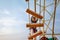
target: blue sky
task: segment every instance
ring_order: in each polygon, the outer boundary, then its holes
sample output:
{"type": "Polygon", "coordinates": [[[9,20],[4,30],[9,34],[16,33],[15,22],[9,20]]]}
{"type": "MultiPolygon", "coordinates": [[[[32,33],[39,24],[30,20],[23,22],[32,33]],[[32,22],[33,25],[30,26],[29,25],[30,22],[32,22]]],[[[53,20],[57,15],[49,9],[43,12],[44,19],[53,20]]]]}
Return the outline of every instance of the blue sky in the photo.
{"type": "MultiPolygon", "coordinates": [[[[13,34],[15,34],[15,36],[18,37],[18,40],[23,40],[28,38],[26,36],[28,32],[25,31],[27,30],[25,26],[27,19],[27,14],[25,14],[25,9],[26,11],[25,7],[26,9],[26,4],[24,0],[0,0],[0,35],[3,35],[1,36],[0,37],[3,37],[1,38],[0,39],[0,40],[11,40],[12,39],[13,40],[15,37],[13,37],[13,34]],[[25,6],[24,7],[24,5],[25,5],[25,6]],[[11,35],[11,36],[10,37],[10,35],[11,35]],[[19,35],[20,35],[20,36],[19,37],[19,35]],[[8,36],[8,37],[7,38],[7,36],[8,36]],[[5,39],[5,37],[6,37],[6,38],[5,39]],[[11,39],[9,39],[9,38],[10,38],[11,39]]],[[[17,40],[17,37],[16,39],[14,40],[17,40]]]]}
{"type": "MultiPolygon", "coordinates": [[[[29,31],[27,27],[26,29],[26,23],[28,23],[28,16],[25,11],[26,11],[27,7],[27,2],[26,4],[25,0],[0,0],[0,40],[27,40],[27,35],[28,37],[29,31]]],[[[60,24],[60,17],[59,19],[60,15],[60,11],[59,13],[60,9],[60,4],[57,8],[56,20],[56,24],[55,27],[56,29],[55,30],[58,34],[60,32],[59,30],[60,26],[59,28],[60,24]]],[[[32,0],[30,6],[32,10],[34,8],[32,6],[33,6],[32,1],[33,2],[32,0]],[[32,5],[31,5],[31,4],[32,4],[32,5]]]]}

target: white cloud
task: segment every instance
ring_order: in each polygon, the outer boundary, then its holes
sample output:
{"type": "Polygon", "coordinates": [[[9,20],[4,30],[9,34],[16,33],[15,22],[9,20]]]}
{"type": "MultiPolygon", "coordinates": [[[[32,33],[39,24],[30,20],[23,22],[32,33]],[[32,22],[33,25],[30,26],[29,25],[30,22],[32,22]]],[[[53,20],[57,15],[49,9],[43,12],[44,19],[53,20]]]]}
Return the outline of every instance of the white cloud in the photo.
{"type": "Polygon", "coordinates": [[[21,26],[23,25],[27,22],[23,20],[16,20],[16,18],[14,17],[9,17],[5,18],[7,17],[0,19],[0,25],[4,25],[4,27],[0,26],[3,28],[0,28],[0,40],[27,40],[27,36],[29,36],[25,34],[27,34],[27,32],[25,33],[23,32],[24,30],[20,28],[20,30],[16,29],[19,27],[23,27],[21,26]],[[15,30],[14,27],[12,27],[17,25],[19,25],[15,30]],[[20,31],[21,31],[21,32],[20,33],[20,31]],[[17,35],[17,33],[18,33],[18,34],[17,35]]]}
{"type": "Polygon", "coordinates": [[[11,13],[6,9],[0,9],[0,14],[5,14],[9,15],[11,13]]]}
{"type": "Polygon", "coordinates": [[[10,14],[10,13],[8,10],[4,10],[5,15],[6,14],[10,14]]]}
{"type": "Polygon", "coordinates": [[[2,9],[4,10],[0,10],[0,14],[2,14],[0,18],[0,40],[22,40],[26,39],[27,35],[26,36],[27,31],[25,34],[25,30],[26,31],[24,27],[25,27],[26,21],[22,19],[22,16],[21,19],[17,18],[19,16],[15,15],[17,16],[13,16],[19,12],[20,13],[22,14],[19,15],[24,15],[22,13],[24,13],[23,10],[20,10],[16,11],[18,10],[11,12],[6,9],[2,9]],[[12,34],[16,34],[19,33],[17,36],[15,35],[16,36],[12,36],[12,34]],[[9,35],[7,37],[3,35],[9,35]],[[8,16],[9,14],[10,16],[8,16]],[[2,34],[2,38],[1,36],[2,34]],[[20,12],[20,11],[21,11],[22,12],[20,12]],[[15,14],[15,12],[16,12],[16,13],[15,14]],[[10,15],[10,14],[11,14],[12,15],[10,15]],[[6,15],[7,15],[7,16],[6,17],[6,15]],[[16,28],[16,26],[17,26],[17,27],[16,28]],[[11,35],[11,36],[10,37],[10,35],[11,35]]]}
{"type": "Polygon", "coordinates": [[[7,18],[9,19],[1,19],[0,22],[5,26],[13,26],[11,25],[16,24],[16,20],[9,18],[11,19],[7,18]]]}
{"type": "Polygon", "coordinates": [[[0,34],[4,34],[2,35],[7,34],[11,34],[12,33],[12,29],[7,27],[3,27],[0,31],[0,34]]]}
{"type": "MultiPolygon", "coordinates": [[[[11,12],[6,9],[0,9],[0,14],[2,14],[2,16],[0,18],[0,35],[11,34],[22,32],[24,31],[19,31],[24,29],[22,29],[23,27],[22,26],[26,24],[26,21],[22,20],[23,19],[19,20],[15,18],[17,18],[17,16],[15,17],[14,15],[10,17],[8,16],[6,18],[6,15],[10,15],[11,14],[15,12],[15,11],[11,13],[11,12]],[[16,26],[17,26],[17,27],[16,28],[16,26]]],[[[22,13],[22,10],[21,11],[22,13]]]]}
{"type": "Polygon", "coordinates": [[[7,17],[8,18],[4,18],[0,19],[0,27],[1,27],[3,28],[0,28],[0,35],[8,34],[19,33],[19,30],[17,29],[19,26],[20,29],[21,31],[22,29],[20,27],[21,26],[25,24],[26,22],[23,20],[16,20],[15,18],[11,18],[7,17]],[[14,28],[17,24],[18,26],[15,30],[14,28]],[[4,26],[2,26],[2,25],[3,25],[4,26]]]}

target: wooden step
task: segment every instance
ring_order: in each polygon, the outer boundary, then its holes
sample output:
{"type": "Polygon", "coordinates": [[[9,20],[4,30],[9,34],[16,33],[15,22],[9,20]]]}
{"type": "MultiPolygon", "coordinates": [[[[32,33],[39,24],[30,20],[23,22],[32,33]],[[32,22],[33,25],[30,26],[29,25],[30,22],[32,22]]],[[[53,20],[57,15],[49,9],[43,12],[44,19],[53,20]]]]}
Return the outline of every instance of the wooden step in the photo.
{"type": "Polygon", "coordinates": [[[41,19],[44,17],[35,12],[29,9],[28,9],[25,11],[29,14],[31,14],[31,15],[41,19]]]}
{"type": "Polygon", "coordinates": [[[38,31],[40,32],[37,32],[27,38],[31,39],[34,38],[42,34],[42,31],[38,31]]]}
{"type": "Polygon", "coordinates": [[[45,25],[42,23],[29,23],[31,24],[26,24],[26,27],[31,27],[29,28],[36,27],[43,27],[45,25]]]}

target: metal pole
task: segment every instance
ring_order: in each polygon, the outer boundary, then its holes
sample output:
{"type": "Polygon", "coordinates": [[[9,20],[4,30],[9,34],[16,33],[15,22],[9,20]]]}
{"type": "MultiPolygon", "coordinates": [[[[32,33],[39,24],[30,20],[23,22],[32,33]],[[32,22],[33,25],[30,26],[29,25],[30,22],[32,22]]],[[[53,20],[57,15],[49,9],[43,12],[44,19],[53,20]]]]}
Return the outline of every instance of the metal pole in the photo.
{"type": "MultiPolygon", "coordinates": [[[[46,0],[44,0],[44,4],[43,13],[43,18],[44,16],[43,20],[44,25],[45,23],[45,4],[46,0]]],[[[45,36],[44,30],[44,26],[43,29],[43,36],[45,36]]]]}
{"type": "Polygon", "coordinates": [[[54,3],[54,11],[53,22],[52,34],[52,37],[54,37],[54,30],[55,22],[56,10],[57,0],[55,0],[54,3]]]}

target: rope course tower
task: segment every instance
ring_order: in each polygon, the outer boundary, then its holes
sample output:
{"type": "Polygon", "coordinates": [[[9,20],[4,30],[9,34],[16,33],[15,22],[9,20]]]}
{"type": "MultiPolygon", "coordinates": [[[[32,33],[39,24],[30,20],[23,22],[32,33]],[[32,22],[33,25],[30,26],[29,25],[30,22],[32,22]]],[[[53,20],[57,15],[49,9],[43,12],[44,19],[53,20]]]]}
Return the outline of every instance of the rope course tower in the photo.
{"type": "Polygon", "coordinates": [[[37,36],[39,36],[39,40],[58,40],[57,37],[55,35],[60,35],[59,33],[57,34],[54,33],[54,28],[55,26],[54,25],[55,25],[55,16],[56,16],[56,9],[59,4],[60,1],[59,0],[53,0],[53,3],[50,3],[49,5],[46,5],[46,2],[47,0],[31,0],[34,1],[34,11],[30,9],[30,0],[25,0],[27,3],[28,4],[28,7],[26,11],[27,14],[29,14],[28,17],[29,18],[29,23],[26,24],[26,27],[29,28],[30,32],[28,37],[28,40],[37,40],[37,36]],[[50,13],[49,10],[47,10],[47,7],[52,6],[53,5],[53,12],[50,13]],[[37,13],[37,6],[39,6],[39,13],[37,13]],[[51,35],[52,37],[51,38],[48,38],[46,35],[51,35]],[[50,22],[52,24],[52,27],[50,28],[50,22]],[[51,33],[48,33],[48,29],[51,31],[51,33]],[[49,16],[47,17],[46,12],[46,11],[49,16]],[[48,20],[47,18],[49,18],[48,20]],[[39,28],[38,30],[37,28],[39,28]],[[44,1],[42,2],[42,1],[44,1]],[[44,4],[42,5],[42,4],[44,4]],[[47,21],[49,21],[47,22],[47,21]],[[51,22],[51,21],[53,21],[51,22]],[[39,3],[38,2],[39,2],[39,3]],[[47,17],[47,18],[46,18],[47,17]]]}

